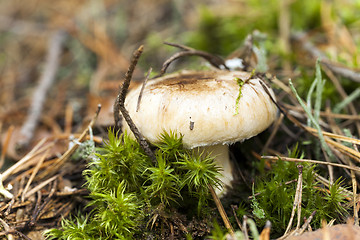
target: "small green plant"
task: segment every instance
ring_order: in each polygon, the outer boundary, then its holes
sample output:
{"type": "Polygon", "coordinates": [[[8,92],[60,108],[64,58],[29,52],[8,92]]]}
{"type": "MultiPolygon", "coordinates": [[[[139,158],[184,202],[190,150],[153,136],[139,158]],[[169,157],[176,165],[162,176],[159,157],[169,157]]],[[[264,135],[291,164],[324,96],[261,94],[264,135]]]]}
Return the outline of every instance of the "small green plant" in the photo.
{"type": "Polygon", "coordinates": [[[71,218],[67,219],[63,219],[61,223],[61,230],[59,229],[51,229],[45,232],[45,234],[49,240],[55,239],[62,240],[72,239],[76,240],[85,239],[94,239],[96,238],[90,236],[94,236],[97,231],[94,224],[90,224],[88,216],[85,216],[79,215],[79,217],[71,218]]]}
{"type": "MultiPolygon", "coordinates": [[[[279,161],[272,165],[272,169],[256,181],[254,194],[251,200],[252,216],[259,227],[264,226],[268,219],[272,225],[272,231],[275,235],[284,233],[290,218],[293,206],[296,189],[298,174],[297,163],[291,162],[279,161]]],[[[303,167],[302,212],[301,210],[302,220],[305,216],[307,219],[315,209],[316,213],[311,223],[313,227],[317,228],[321,226],[321,220],[341,219],[347,212],[348,206],[344,205],[347,196],[341,191],[342,181],[339,179],[331,185],[328,192],[316,181],[316,172],[314,164],[302,163],[303,167]]],[[[288,155],[294,158],[302,158],[297,144],[288,155]]]]}
{"type": "Polygon", "coordinates": [[[180,182],[179,176],[175,175],[174,170],[170,164],[167,164],[166,160],[160,151],[157,154],[157,162],[158,162],[157,166],[151,167],[146,170],[151,172],[147,181],[151,182],[146,188],[145,193],[149,194],[150,198],[154,199],[155,198],[159,199],[161,203],[166,205],[170,205],[170,201],[174,202],[181,197],[180,192],[180,182]]]}
{"type": "Polygon", "coordinates": [[[93,220],[99,223],[99,229],[105,237],[110,239],[114,238],[121,239],[128,239],[132,237],[132,233],[134,232],[137,225],[136,221],[142,219],[140,209],[142,205],[141,203],[133,193],[126,193],[126,187],[124,181],[119,183],[117,190],[109,193],[104,193],[92,192],[90,196],[93,200],[90,202],[89,206],[91,205],[95,207],[94,211],[93,220]]]}
{"type": "Polygon", "coordinates": [[[206,218],[210,214],[203,214],[213,207],[209,204],[210,194],[208,188],[209,184],[215,187],[220,184],[219,175],[219,167],[215,164],[213,159],[203,154],[184,149],[182,143],[182,136],[172,132],[162,134],[155,153],[156,157],[155,165],[150,158],[144,154],[138,143],[126,134],[118,135],[109,129],[108,140],[104,146],[98,149],[94,157],[89,158],[88,169],[84,171],[86,182],[85,186],[89,189],[91,200],[87,207],[92,209],[89,215],[85,217],[80,215],[69,219],[63,219],[61,229],[52,229],[46,232],[47,239],[135,239],[142,234],[147,231],[146,227],[151,219],[161,219],[161,214],[165,220],[175,216],[174,209],[183,207],[183,214],[194,217],[193,210],[187,207],[198,201],[198,218],[206,218]]]}
{"type": "Polygon", "coordinates": [[[182,175],[182,186],[186,186],[190,194],[198,199],[198,214],[200,214],[201,209],[206,205],[207,201],[210,197],[209,188],[209,184],[217,188],[221,184],[219,179],[220,175],[220,169],[213,160],[213,158],[192,152],[189,154],[181,154],[181,157],[177,163],[181,166],[180,167],[184,172],[182,175]]]}
{"type": "Polygon", "coordinates": [[[95,159],[89,162],[89,169],[85,170],[84,174],[87,181],[86,185],[91,192],[109,193],[116,190],[120,182],[124,181],[125,184],[129,191],[137,191],[142,186],[142,182],[144,182],[145,178],[143,174],[148,167],[150,167],[150,160],[142,151],[138,143],[125,134],[119,136],[111,131],[109,131],[108,140],[104,146],[97,151],[95,159]]]}

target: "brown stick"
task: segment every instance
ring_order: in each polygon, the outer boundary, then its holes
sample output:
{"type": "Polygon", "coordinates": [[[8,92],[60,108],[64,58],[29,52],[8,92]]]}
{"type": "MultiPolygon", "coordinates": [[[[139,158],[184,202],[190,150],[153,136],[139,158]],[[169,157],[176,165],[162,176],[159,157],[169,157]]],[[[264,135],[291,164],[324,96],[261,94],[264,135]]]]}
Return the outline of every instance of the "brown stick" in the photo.
{"type": "Polygon", "coordinates": [[[220,69],[224,68],[225,69],[229,70],[229,69],[226,65],[224,60],[218,56],[202,51],[194,49],[191,48],[183,45],[174,43],[164,42],[164,44],[171,46],[176,47],[182,50],[181,52],[176,53],[164,62],[163,66],[159,74],[152,78],[156,78],[160,77],[165,74],[166,71],[170,64],[175,61],[175,60],[185,56],[199,56],[205,59],[213,66],[220,69]]]}
{"type": "Polygon", "coordinates": [[[299,173],[297,185],[296,192],[294,200],[293,207],[289,223],[283,236],[283,237],[287,236],[289,231],[290,231],[295,214],[295,210],[297,209],[298,211],[297,216],[298,214],[298,219],[296,227],[296,230],[298,230],[300,225],[301,215],[301,207],[302,189],[302,169],[303,169],[302,165],[297,165],[299,173]]]}
{"type": "Polygon", "coordinates": [[[235,234],[234,236],[234,230],[231,225],[227,215],[217,195],[216,194],[214,189],[211,184],[208,184],[208,187],[216,205],[221,216],[225,226],[229,232],[234,238],[235,234]]]}
{"type": "Polygon", "coordinates": [[[118,95],[114,104],[114,113],[115,127],[120,129],[121,125],[121,121],[120,112],[124,118],[135,137],[146,154],[156,163],[156,158],[149,145],[132,120],[129,113],[125,107],[125,100],[132,76],[138,61],[143,51],[143,45],[141,45],[134,53],[128,70],[125,76],[125,80],[121,89],[120,90],[118,95]]]}
{"type": "Polygon", "coordinates": [[[137,105],[136,112],[138,112],[140,108],[141,98],[142,100],[142,95],[148,80],[151,72],[152,72],[152,68],[150,67],[148,71],[145,79],[143,83],[139,94],[138,99],[137,105]]]}

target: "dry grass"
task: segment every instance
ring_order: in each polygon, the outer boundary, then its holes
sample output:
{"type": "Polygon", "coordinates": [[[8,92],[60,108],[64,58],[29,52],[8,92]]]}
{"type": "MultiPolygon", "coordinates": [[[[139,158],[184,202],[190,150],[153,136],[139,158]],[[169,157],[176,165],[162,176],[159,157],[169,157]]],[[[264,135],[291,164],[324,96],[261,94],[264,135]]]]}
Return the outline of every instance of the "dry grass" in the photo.
{"type": "MultiPolygon", "coordinates": [[[[206,5],[215,17],[235,17],[241,14],[244,21],[255,21],[263,12],[245,1],[178,1],[174,2],[149,0],[143,1],[138,0],[58,1],[35,0],[23,1],[0,1],[0,120],[2,181],[5,187],[12,184],[11,195],[0,202],[1,236],[29,238],[31,232],[37,232],[59,225],[60,217],[65,217],[87,201],[81,196],[88,193],[82,186],[81,171],[85,168],[86,160],[74,163],[67,160],[78,145],[74,138],[81,142],[90,137],[97,143],[101,143],[106,127],[113,124],[112,108],[118,88],[128,67],[132,51],[141,44],[145,44],[145,55],[134,74],[135,80],[142,80],[149,67],[160,70],[162,64],[174,49],[162,45],[163,40],[191,43],[186,37],[189,32],[201,28],[200,4],[206,5]],[[103,106],[95,124],[93,115],[99,103],[103,106]],[[88,137],[89,121],[96,134],[88,137]],[[57,33],[63,37],[60,41],[53,43],[57,33]],[[34,100],[42,94],[42,99],[34,100]],[[30,121],[31,128],[25,126],[30,121]]],[[[339,15],[332,14],[339,1],[332,5],[327,1],[321,1],[320,27],[305,29],[301,34],[293,31],[289,17],[291,1],[284,1],[280,9],[279,28],[270,29],[268,34],[280,44],[279,51],[268,52],[268,72],[277,78],[270,78],[272,86],[276,89],[277,101],[285,114],[270,128],[268,141],[262,145],[257,154],[267,153],[266,160],[305,161],[327,165],[326,182],[331,183],[339,176],[346,178],[351,186],[348,192],[354,197],[348,201],[353,205],[353,217],[357,226],[359,204],[358,189],[360,154],[358,147],[360,143],[360,105],[356,95],[360,80],[358,49],[360,44],[355,38],[360,35],[358,24],[345,24],[339,15]],[[300,103],[289,85],[288,79],[292,78],[296,88],[311,88],[304,79],[315,74],[315,61],[320,56],[323,76],[332,87],[332,94],[339,104],[326,99],[317,99],[319,93],[314,97],[301,96],[318,125],[311,123],[309,114],[300,103]],[[312,145],[304,145],[305,159],[290,159],[286,157],[286,147],[309,140],[320,142],[320,155],[316,155],[312,145]],[[315,99],[321,106],[308,103],[315,99]]],[[[239,48],[234,54],[241,52],[244,39],[238,39],[239,48]]],[[[343,7],[351,8],[351,3],[346,3],[343,7]]]]}

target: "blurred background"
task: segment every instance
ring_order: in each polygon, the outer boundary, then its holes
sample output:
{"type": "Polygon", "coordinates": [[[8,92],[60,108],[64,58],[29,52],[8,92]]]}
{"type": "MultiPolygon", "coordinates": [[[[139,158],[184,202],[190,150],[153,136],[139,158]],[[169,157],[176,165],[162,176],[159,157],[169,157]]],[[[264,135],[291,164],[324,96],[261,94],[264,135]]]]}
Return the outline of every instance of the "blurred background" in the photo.
{"type": "MultiPolygon", "coordinates": [[[[270,72],[282,80],[292,77],[301,94],[308,88],[313,76],[316,57],[307,55],[292,41],[292,34],[299,33],[332,61],[357,69],[360,61],[358,57],[360,25],[360,1],[341,0],[323,1],[277,0],[273,1],[255,0],[244,1],[240,0],[202,0],[198,1],[182,0],[173,1],[155,0],[92,0],[86,1],[74,0],[70,1],[62,0],[53,1],[39,0],[1,0],[0,8],[0,132],[4,134],[10,125],[19,126],[24,122],[34,94],[45,71],[50,71],[53,80],[49,85],[41,119],[47,130],[57,131],[67,105],[74,109],[74,118],[78,123],[87,116],[88,110],[93,114],[99,101],[104,105],[99,122],[105,124],[110,124],[112,120],[105,116],[111,109],[115,93],[128,67],[131,54],[139,45],[144,44],[145,50],[133,79],[142,80],[149,67],[153,67],[153,73],[159,72],[163,62],[178,49],[163,45],[164,41],[179,43],[218,55],[225,58],[243,47],[246,36],[255,33],[254,42],[265,60],[264,70],[270,72]],[[46,65],[51,54],[56,61],[51,67],[46,65]]],[[[180,67],[173,67],[176,71],[184,67],[197,68],[199,64],[191,64],[199,59],[191,59],[180,67]]],[[[354,88],[349,81],[345,80],[344,87],[354,88]]],[[[329,97],[333,93],[330,88],[327,92],[329,97]]],[[[331,100],[336,101],[336,97],[332,96],[331,100]]]]}

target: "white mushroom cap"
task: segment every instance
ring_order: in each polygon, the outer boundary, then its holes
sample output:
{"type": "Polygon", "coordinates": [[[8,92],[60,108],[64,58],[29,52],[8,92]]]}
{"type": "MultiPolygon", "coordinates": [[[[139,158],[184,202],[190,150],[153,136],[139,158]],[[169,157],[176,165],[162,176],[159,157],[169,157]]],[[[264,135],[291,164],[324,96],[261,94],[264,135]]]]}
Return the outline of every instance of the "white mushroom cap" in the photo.
{"type": "MultiPolygon", "coordinates": [[[[276,119],[277,109],[257,77],[249,79],[251,74],[247,72],[233,71],[218,71],[186,71],[151,80],[147,84],[143,92],[139,110],[136,112],[137,104],[141,86],[132,90],[126,97],[125,106],[129,112],[130,116],[145,138],[152,143],[158,142],[160,134],[164,132],[174,131],[183,135],[183,143],[186,148],[192,148],[220,144],[229,144],[250,138],[265,130],[276,119]],[[240,88],[237,77],[247,82],[241,87],[241,97],[237,104],[240,88]]],[[[123,123],[124,128],[129,133],[131,132],[124,120],[123,123]]],[[[268,87],[268,91],[275,100],[273,91],[268,87]]]]}

